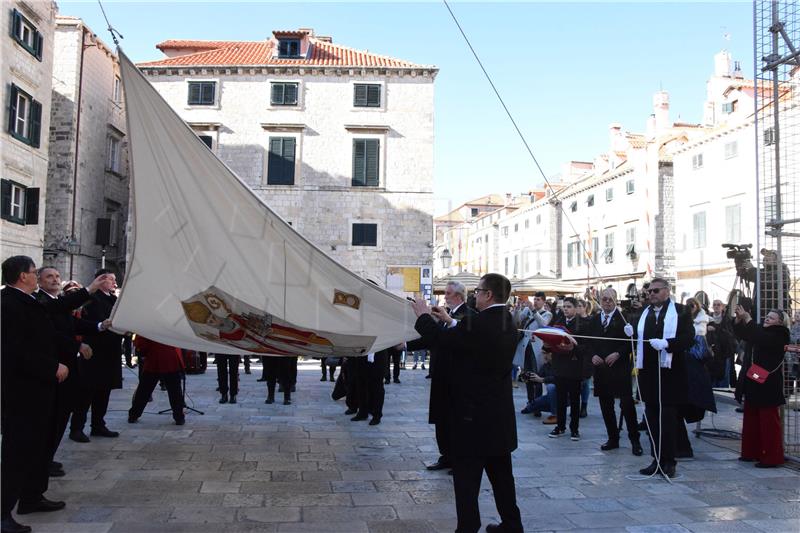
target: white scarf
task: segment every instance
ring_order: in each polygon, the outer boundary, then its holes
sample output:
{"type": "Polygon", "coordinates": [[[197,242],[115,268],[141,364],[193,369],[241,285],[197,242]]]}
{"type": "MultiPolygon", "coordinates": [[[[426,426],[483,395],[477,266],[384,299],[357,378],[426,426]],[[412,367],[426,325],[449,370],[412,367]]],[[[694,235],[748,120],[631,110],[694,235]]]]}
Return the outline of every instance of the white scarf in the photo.
{"type": "MultiPolygon", "coordinates": [[[[674,302],[670,300],[664,305],[667,305],[667,311],[664,320],[664,325],[662,339],[672,339],[676,337],[678,317],[674,302]]],[[[644,331],[646,319],[651,309],[649,305],[642,314],[638,324],[637,353],[636,365],[638,369],[642,369],[644,365],[644,331]]],[[[662,368],[671,368],[672,358],[672,354],[665,350],[659,351],[659,366],[662,368]]]]}

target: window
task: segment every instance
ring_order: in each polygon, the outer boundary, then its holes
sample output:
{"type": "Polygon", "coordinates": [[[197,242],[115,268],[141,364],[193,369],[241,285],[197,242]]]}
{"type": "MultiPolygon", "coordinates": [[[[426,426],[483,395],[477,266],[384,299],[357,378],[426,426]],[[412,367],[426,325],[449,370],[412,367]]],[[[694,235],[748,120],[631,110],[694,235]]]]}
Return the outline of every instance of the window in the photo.
{"type": "Polygon", "coordinates": [[[269,142],[269,148],[267,178],[267,185],[294,185],[296,152],[296,139],[292,137],[270,137],[269,142]]]}
{"type": "Polygon", "coordinates": [[[352,246],[370,246],[374,247],[377,246],[377,224],[359,223],[354,223],[352,226],[352,246]]]}
{"type": "Polygon", "coordinates": [[[507,256],[504,260],[504,275],[507,276],[509,275],[509,259],[507,256]]]}
{"type": "Polygon", "coordinates": [[[587,197],[587,205],[588,207],[592,207],[594,204],[594,195],[592,194],[587,197]]]}
{"type": "Polygon", "coordinates": [[[577,201],[573,201],[570,205],[570,211],[572,212],[576,212],[577,210],[577,201]]]}
{"type": "Polygon", "coordinates": [[[352,186],[371,186],[375,187],[379,186],[379,139],[354,139],[353,144],[353,171],[352,186]]]}
{"type": "Polygon", "coordinates": [[[356,107],[380,107],[381,103],[381,85],[377,84],[354,84],[354,101],[353,105],[356,107]]]}
{"type": "Polygon", "coordinates": [[[295,58],[300,56],[300,40],[296,39],[280,39],[278,49],[278,58],[295,58]]]}
{"type": "Polygon", "coordinates": [[[725,242],[732,243],[737,243],[741,241],[741,206],[740,204],[725,206],[725,242]]]}
{"type": "Polygon", "coordinates": [[[212,136],[208,135],[198,135],[199,138],[208,148],[213,150],[213,140],[212,136]]]}
{"type": "Polygon", "coordinates": [[[501,231],[503,237],[504,235],[504,237],[508,236],[509,231],[508,226],[504,226],[501,231]]]}
{"type": "Polygon", "coordinates": [[[41,116],[42,108],[41,104],[33,99],[30,95],[12,84],[10,94],[10,108],[8,130],[13,137],[25,143],[38,148],[40,144],[41,116]]]}
{"type": "Polygon", "coordinates": [[[635,184],[634,180],[631,179],[626,182],[626,194],[630,195],[634,193],[635,191],[635,184]]]}
{"type": "Polygon", "coordinates": [[[568,243],[567,246],[567,264],[568,268],[573,266],[574,258],[574,254],[573,243],[568,243]]]}
{"type": "Polygon", "coordinates": [[[288,106],[296,106],[298,103],[298,83],[273,82],[271,85],[271,105],[288,106]]]}
{"type": "Polygon", "coordinates": [[[40,61],[42,60],[43,44],[43,38],[34,25],[18,11],[15,8],[12,15],[12,37],[26,50],[40,61]]]}
{"type": "Polygon", "coordinates": [[[692,156],[692,168],[695,170],[699,169],[703,167],[703,155],[701,152],[700,154],[696,154],[692,156]]]}
{"type": "Polygon", "coordinates": [[[599,260],[599,238],[597,237],[593,237],[591,242],[592,246],[591,250],[592,256],[591,254],[591,259],[596,262],[599,260]]]}
{"type": "Polygon", "coordinates": [[[573,244],[575,248],[576,264],[577,266],[581,266],[583,262],[583,256],[584,250],[582,246],[580,241],[578,241],[573,244]]]}
{"type": "Polygon", "coordinates": [[[738,141],[732,141],[724,145],[724,153],[725,159],[733,158],[738,156],[738,141]]]}
{"type": "Polygon", "coordinates": [[[605,263],[609,264],[614,262],[614,233],[609,233],[605,235],[605,244],[603,254],[603,258],[605,259],[605,263]]]}
{"type": "Polygon", "coordinates": [[[607,188],[605,192],[605,197],[607,202],[611,202],[612,201],[614,196],[614,192],[613,188],[607,188]]]}
{"type": "Polygon", "coordinates": [[[116,173],[120,173],[120,140],[113,136],[109,136],[107,142],[107,153],[106,170],[116,173]]]}
{"type": "Polygon", "coordinates": [[[520,256],[516,255],[512,258],[514,259],[513,264],[513,268],[512,275],[517,278],[518,270],[518,261],[519,257],[520,256]]]}
{"type": "Polygon", "coordinates": [[[763,135],[764,139],[763,140],[763,145],[767,146],[775,144],[776,138],[775,131],[773,127],[769,127],[764,130],[763,135]]]}
{"type": "Polygon", "coordinates": [[[706,245],[706,212],[699,212],[693,214],[693,248],[704,248],[706,245]]]}
{"type": "Polygon", "coordinates": [[[536,217],[536,223],[537,225],[541,223],[541,214],[538,214],[536,217]]]}
{"type": "Polygon", "coordinates": [[[514,226],[514,231],[515,233],[518,232],[519,228],[519,224],[517,223],[515,223],[514,226]]]}
{"type": "Polygon", "coordinates": [[[626,228],[626,255],[629,256],[636,253],[636,249],[635,245],[636,241],[636,226],[626,228]]]}
{"type": "Polygon", "coordinates": [[[479,212],[478,208],[471,208],[471,217],[477,217],[479,213],[479,212]]]}
{"type": "Polygon", "coordinates": [[[738,101],[732,101],[734,102],[730,102],[724,103],[722,105],[722,113],[725,114],[730,114],[735,112],[738,106],[737,105],[738,101]]]}
{"type": "Polygon", "coordinates": [[[529,228],[530,224],[530,220],[528,219],[527,218],[524,222],[524,228],[527,229],[529,228]]]}
{"type": "Polygon", "coordinates": [[[121,98],[121,82],[119,77],[115,75],[114,77],[113,92],[112,98],[114,102],[120,102],[121,98]]]}
{"type": "Polygon", "coordinates": [[[0,218],[22,225],[33,225],[38,224],[39,212],[39,188],[29,188],[15,182],[9,180],[3,179],[0,183],[2,202],[0,206],[0,218]]]}
{"type": "Polygon", "coordinates": [[[216,82],[210,81],[205,81],[201,82],[188,82],[188,105],[214,105],[215,103],[216,82]]]}

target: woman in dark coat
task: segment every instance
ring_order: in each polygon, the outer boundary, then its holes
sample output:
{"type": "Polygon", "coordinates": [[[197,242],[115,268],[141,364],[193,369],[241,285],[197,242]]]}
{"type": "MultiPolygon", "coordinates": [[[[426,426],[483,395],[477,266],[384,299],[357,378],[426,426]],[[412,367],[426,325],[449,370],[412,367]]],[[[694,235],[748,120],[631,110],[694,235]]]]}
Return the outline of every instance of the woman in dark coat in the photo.
{"type": "Polygon", "coordinates": [[[784,347],[790,340],[789,331],[782,311],[772,310],[767,313],[763,326],[756,325],[749,313],[740,306],[735,308],[736,318],[733,330],[739,338],[753,344],[752,359],[746,359],[738,380],[735,396],[738,402],[744,401],[744,413],[741,454],[740,460],[749,462],[757,461],[755,466],[762,468],[774,467],[784,463],[783,438],[779,407],[785,403],[783,387],[783,373],[784,347]],[[747,376],[752,365],[757,365],[770,374],[762,384],[747,376]]]}

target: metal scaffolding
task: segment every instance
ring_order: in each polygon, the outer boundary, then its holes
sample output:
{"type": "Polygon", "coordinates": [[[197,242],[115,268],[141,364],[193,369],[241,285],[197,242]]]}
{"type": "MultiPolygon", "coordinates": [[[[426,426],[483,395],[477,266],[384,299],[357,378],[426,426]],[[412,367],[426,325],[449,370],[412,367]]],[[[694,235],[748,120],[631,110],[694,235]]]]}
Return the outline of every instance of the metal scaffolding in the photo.
{"type": "MultiPolygon", "coordinates": [[[[800,19],[798,2],[791,0],[755,0],[754,5],[754,40],[755,88],[758,200],[759,269],[756,283],[758,321],[771,309],[783,309],[794,323],[800,321],[799,313],[800,287],[798,275],[800,271],[800,106],[800,19]]],[[[786,454],[800,456],[800,399],[798,395],[798,353],[786,352],[784,369],[787,404],[782,413],[786,454]]]]}

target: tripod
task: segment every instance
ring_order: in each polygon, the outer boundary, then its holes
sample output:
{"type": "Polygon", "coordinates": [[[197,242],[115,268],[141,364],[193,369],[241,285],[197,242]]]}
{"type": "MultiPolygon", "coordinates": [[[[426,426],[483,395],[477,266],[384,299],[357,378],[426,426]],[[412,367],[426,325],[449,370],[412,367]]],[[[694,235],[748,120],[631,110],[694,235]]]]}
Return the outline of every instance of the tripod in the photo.
{"type": "MultiPolygon", "coordinates": [[[[204,415],[204,412],[188,406],[186,403],[187,392],[186,391],[186,373],[182,371],[181,376],[181,389],[182,403],[183,409],[191,411],[200,415],[204,415]]],[[[172,411],[171,407],[160,411],[159,410],[158,414],[164,414],[168,413],[172,411]]]]}

